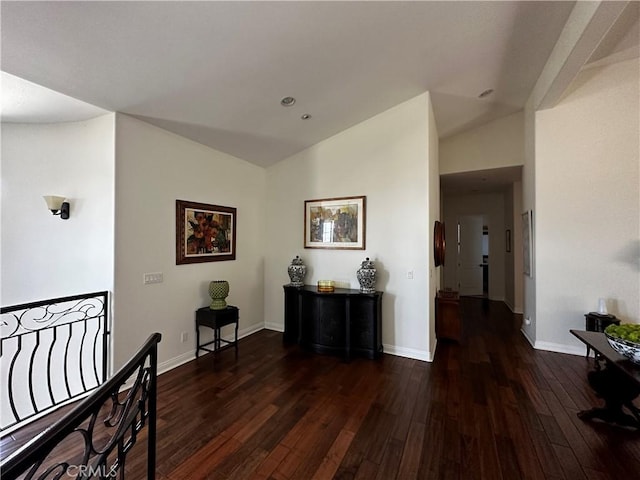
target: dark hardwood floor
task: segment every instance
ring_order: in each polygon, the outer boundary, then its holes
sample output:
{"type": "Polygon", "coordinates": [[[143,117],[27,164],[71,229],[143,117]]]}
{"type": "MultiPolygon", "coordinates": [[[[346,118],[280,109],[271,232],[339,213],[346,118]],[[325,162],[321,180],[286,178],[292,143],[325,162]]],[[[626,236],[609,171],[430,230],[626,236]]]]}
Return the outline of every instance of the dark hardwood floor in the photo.
{"type": "MultiPolygon", "coordinates": [[[[521,318],[510,313],[502,303],[466,298],[462,300],[464,333],[460,344],[439,342],[433,364],[384,354],[379,361],[358,359],[346,364],[338,358],[309,354],[294,346],[282,346],[282,334],[264,330],[241,340],[237,360],[232,349],[221,353],[215,365],[210,354],[159,376],[157,477],[162,480],[205,479],[482,479],[640,479],[640,432],[578,420],[576,412],[600,404],[585,380],[593,361],[580,357],[533,350],[519,331],[521,318]]],[[[145,438],[144,434],[127,458],[128,479],[145,478],[145,438]]],[[[20,442],[20,431],[3,441],[3,456],[20,442]]]]}

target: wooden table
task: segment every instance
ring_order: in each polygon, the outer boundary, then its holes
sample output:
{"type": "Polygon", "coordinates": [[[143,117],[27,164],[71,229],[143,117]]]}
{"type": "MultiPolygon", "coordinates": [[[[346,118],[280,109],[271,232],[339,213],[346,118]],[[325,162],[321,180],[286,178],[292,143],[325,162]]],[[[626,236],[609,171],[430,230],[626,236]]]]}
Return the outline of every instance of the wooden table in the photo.
{"type": "Polygon", "coordinates": [[[372,359],[379,358],[383,352],[382,339],[382,292],[364,293],[354,289],[335,288],[333,292],[319,292],[316,286],[308,285],[301,287],[285,285],[284,332],[283,339],[285,343],[295,342],[314,353],[339,355],[349,362],[352,356],[361,356],[372,359]]]}
{"type": "Polygon", "coordinates": [[[633,405],[633,401],[640,393],[640,366],[635,364],[625,357],[617,353],[609,344],[604,333],[574,330],[569,330],[572,334],[596,352],[595,370],[588,374],[589,383],[595,391],[605,402],[605,406],[584,411],[577,413],[580,419],[600,419],[606,422],[628,427],[640,429],[640,410],[633,405]],[[605,369],[601,367],[601,361],[605,361],[605,369]],[[624,413],[625,408],[632,414],[624,413]]]}

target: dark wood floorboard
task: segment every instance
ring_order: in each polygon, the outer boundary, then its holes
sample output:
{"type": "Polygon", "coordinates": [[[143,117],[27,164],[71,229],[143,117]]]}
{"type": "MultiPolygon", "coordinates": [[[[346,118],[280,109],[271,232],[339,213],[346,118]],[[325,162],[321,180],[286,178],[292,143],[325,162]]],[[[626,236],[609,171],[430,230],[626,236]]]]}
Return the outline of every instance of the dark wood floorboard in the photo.
{"type": "MultiPolygon", "coordinates": [[[[161,480],[208,479],[314,480],[333,479],[353,480],[468,479],[510,480],[521,479],[640,479],[640,433],[598,423],[582,422],[576,412],[600,404],[585,380],[593,361],[580,357],[533,350],[519,331],[521,316],[511,314],[503,303],[463,297],[463,337],[460,343],[440,341],[433,364],[384,354],[379,361],[359,359],[346,363],[337,358],[306,353],[295,346],[283,346],[280,333],[264,330],[241,340],[237,359],[232,350],[222,352],[215,363],[209,354],[159,376],[157,476],[161,480]]],[[[2,456],[6,456],[55,419],[57,413],[1,439],[2,456]]],[[[127,479],[145,479],[145,432],[127,458],[127,479]]]]}

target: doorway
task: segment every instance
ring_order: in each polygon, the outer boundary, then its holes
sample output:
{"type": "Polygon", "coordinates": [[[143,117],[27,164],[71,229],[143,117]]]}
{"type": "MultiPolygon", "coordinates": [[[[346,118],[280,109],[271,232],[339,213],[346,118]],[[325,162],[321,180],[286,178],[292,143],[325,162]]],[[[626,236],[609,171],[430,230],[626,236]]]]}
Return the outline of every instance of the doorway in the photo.
{"type": "Polygon", "coordinates": [[[484,215],[463,215],[458,218],[457,227],[457,284],[460,295],[465,296],[482,296],[484,293],[484,278],[486,270],[488,283],[488,267],[483,266],[488,263],[488,235],[486,236],[487,242],[487,262],[484,261],[484,237],[483,233],[484,221],[484,215]]]}

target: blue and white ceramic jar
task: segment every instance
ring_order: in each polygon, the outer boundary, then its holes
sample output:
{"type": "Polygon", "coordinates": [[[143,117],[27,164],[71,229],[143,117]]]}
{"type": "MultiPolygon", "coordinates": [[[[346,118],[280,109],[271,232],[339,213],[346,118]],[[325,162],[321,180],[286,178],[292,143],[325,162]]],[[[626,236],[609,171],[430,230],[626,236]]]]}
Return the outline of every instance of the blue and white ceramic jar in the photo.
{"type": "Polygon", "coordinates": [[[368,256],[365,261],[362,262],[361,267],[357,271],[357,278],[360,284],[360,292],[365,293],[374,293],[375,289],[376,275],[377,271],[372,260],[371,262],[368,256]]]}
{"type": "Polygon", "coordinates": [[[288,272],[291,282],[289,285],[296,287],[300,287],[304,286],[304,279],[306,272],[306,267],[300,257],[296,256],[288,267],[288,272]]]}

